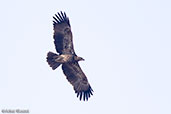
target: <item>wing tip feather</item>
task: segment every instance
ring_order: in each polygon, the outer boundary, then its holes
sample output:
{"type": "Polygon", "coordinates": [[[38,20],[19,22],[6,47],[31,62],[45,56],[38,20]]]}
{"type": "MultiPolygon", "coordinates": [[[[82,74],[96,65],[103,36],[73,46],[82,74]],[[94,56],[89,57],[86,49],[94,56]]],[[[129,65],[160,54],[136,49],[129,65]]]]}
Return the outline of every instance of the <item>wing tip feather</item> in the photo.
{"type": "Polygon", "coordinates": [[[58,24],[65,23],[67,23],[70,27],[69,18],[67,17],[65,12],[59,11],[61,12],[58,12],[54,15],[56,16],[53,16],[54,21],[53,19],[53,24],[54,26],[58,24]]]}
{"type": "Polygon", "coordinates": [[[92,90],[91,86],[89,86],[88,90],[84,91],[79,91],[81,92],[75,91],[76,94],[77,92],[77,96],[80,100],[80,102],[83,98],[84,101],[88,101],[88,100],[93,94],[93,88],[92,90]]]}

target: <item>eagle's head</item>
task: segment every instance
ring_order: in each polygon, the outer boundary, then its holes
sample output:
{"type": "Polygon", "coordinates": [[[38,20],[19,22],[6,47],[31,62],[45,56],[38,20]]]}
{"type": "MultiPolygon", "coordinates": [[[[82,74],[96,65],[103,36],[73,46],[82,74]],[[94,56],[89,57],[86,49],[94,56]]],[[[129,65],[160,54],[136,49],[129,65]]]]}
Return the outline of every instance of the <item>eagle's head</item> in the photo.
{"type": "Polygon", "coordinates": [[[81,57],[77,56],[73,57],[75,58],[75,61],[83,61],[85,60],[81,57]]]}

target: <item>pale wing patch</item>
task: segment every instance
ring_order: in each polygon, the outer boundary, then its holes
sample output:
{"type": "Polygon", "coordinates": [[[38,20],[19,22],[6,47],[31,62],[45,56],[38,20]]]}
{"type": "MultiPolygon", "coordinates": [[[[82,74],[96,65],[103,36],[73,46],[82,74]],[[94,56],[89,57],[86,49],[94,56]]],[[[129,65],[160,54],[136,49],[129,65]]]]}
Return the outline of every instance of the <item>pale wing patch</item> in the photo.
{"type": "Polygon", "coordinates": [[[64,63],[68,62],[72,60],[72,56],[74,55],[65,54],[63,54],[59,56],[55,61],[57,62],[64,63]]]}

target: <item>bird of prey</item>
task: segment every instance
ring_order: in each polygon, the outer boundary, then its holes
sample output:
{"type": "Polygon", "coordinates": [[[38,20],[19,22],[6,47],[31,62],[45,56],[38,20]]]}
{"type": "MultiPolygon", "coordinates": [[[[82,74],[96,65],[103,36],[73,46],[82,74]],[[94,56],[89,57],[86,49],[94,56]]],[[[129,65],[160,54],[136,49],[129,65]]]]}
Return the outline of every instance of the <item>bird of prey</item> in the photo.
{"type": "Polygon", "coordinates": [[[66,15],[66,13],[61,11],[62,12],[57,12],[53,18],[54,19],[53,22],[54,36],[53,34],[54,42],[57,53],[49,52],[48,51],[47,58],[46,58],[49,65],[54,70],[61,65],[62,65],[62,69],[67,79],[72,85],[75,91],[75,92],[80,99],[80,100],[83,99],[84,101],[89,99],[88,98],[92,95],[93,95],[93,91],[90,85],[86,76],[82,70],[78,62],[84,60],[82,57],[77,56],[74,50],[73,42],[73,38],[69,19],[66,15]]]}

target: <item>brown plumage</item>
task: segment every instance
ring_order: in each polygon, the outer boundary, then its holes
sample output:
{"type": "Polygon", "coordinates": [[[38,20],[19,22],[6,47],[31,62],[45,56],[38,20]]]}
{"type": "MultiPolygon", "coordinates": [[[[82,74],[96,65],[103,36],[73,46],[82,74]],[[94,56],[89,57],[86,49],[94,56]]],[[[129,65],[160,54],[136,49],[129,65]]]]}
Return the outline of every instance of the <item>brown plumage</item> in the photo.
{"type": "Polygon", "coordinates": [[[86,76],[83,72],[81,68],[78,63],[78,61],[85,60],[81,57],[77,56],[74,50],[72,35],[71,28],[70,24],[69,19],[66,15],[65,12],[59,12],[56,14],[55,15],[53,23],[54,31],[54,37],[53,35],[55,47],[58,54],[56,54],[52,52],[48,52],[47,57],[47,61],[50,66],[54,70],[62,64],[62,69],[67,79],[72,85],[75,91],[76,94],[77,92],[77,97],[79,97],[81,101],[82,97],[84,101],[88,99],[92,94],[93,91],[88,81],[86,76]]]}

